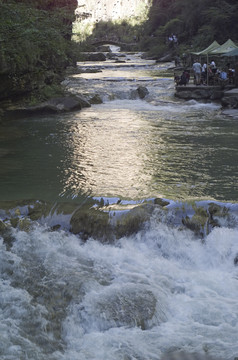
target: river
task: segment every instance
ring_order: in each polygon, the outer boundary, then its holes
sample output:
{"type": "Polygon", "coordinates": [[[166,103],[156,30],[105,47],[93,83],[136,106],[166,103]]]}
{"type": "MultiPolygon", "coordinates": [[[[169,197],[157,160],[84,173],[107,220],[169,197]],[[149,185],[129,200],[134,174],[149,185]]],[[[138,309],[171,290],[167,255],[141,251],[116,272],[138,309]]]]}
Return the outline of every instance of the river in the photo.
{"type": "Polygon", "coordinates": [[[167,69],[174,65],[141,59],[140,54],[118,54],[120,62],[110,60],[100,63],[79,63],[82,73],[73,75],[65,80],[65,85],[72,93],[98,94],[104,102],[76,112],[14,118],[0,124],[0,272],[0,359],[5,360],[127,360],[193,359],[188,354],[176,357],[175,353],[198,354],[216,359],[231,360],[238,356],[238,257],[238,121],[221,113],[220,103],[211,102],[185,101],[174,97],[174,82],[167,69]],[[166,207],[155,206],[145,224],[135,232],[118,237],[112,241],[102,241],[93,233],[86,238],[70,231],[70,220],[75,212],[85,207],[112,214],[125,213],[138,206],[154,203],[157,198],[165,202],[166,207]],[[207,215],[211,203],[219,207],[219,215],[210,217],[217,222],[206,233],[199,233],[178,223],[178,210],[187,219],[196,206],[201,206],[207,215]],[[146,87],[149,93],[142,100],[137,93],[138,86],[146,87]]]}

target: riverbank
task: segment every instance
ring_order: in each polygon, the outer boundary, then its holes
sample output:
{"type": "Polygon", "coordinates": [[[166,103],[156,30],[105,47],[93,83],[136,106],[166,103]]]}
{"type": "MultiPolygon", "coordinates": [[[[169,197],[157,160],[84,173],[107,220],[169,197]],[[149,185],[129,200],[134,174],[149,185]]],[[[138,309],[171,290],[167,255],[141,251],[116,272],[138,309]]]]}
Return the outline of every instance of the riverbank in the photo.
{"type": "Polygon", "coordinates": [[[193,99],[198,100],[202,99],[207,100],[207,99],[212,100],[220,100],[224,95],[224,89],[223,89],[219,86],[215,86],[195,85],[190,83],[185,86],[184,85],[180,85],[176,86],[175,96],[182,99],[188,100],[193,99]]]}
{"type": "Polygon", "coordinates": [[[221,103],[222,112],[226,115],[234,117],[234,118],[238,118],[238,88],[235,88],[234,85],[227,85],[223,87],[219,85],[210,85],[208,86],[204,85],[200,85],[188,84],[185,86],[181,85],[177,85],[175,89],[175,96],[181,99],[188,100],[194,99],[196,100],[213,101],[217,101],[221,103]]]}
{"type": "MultiPolygon", "coordinates": [[[[114,69],[115,67],[119,69],[131,67],[132,68],[140,66],[152,66],[157,64],[157,61],[143,59],[143,54],[141,53],[135,64],[129,55],[134,53],[106,52],[81,53],[82,59],[76,66],[68,68],[65,73],[65,80],[61,82],[57,88],[50,91],[46,97],[49,98],[42,101],[35,96],[33,103],[31,98],[13,101],[14,100],[3,101],[1,110],[0,116],[6,114],[12,116],[23,116],[35,113],[55,113],[79,110],[85,107],[89,107],[93,104],[103,103],[103,96],[99,93],[89,93],[84,91],[80,95],[77,91],[77,96],[75,96],[75,91],[67,85],[79,77],[84,77],[84,74],[90,73],[94,74],[99,72],[100,74],[105,69],[114,69]],[[138,63],[139,57],[141,62],[138,63]]],[[[227,85],[223,87],[219,85],[202,85],[196,86],[191,81],[186,86],[178,85],[175,88],[175,97],[186,100],[199,100],[220,102],[223,110],[224,108],[229,116],[237,116],[238,100],[238,89],[231,85],[227,85]]],[[[172,78],[177,71],[181,72],[183,68],[174,67],[170,61],[160,72],[157,76],[168,78],[172,78]]]]}

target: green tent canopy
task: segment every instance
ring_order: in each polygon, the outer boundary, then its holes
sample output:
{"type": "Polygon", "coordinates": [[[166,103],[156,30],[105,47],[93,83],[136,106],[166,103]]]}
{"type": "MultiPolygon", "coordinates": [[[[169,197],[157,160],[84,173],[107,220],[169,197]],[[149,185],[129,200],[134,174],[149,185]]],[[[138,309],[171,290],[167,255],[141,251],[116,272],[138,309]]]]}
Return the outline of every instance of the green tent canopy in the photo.
{"type": "Polygon", "coordinates": [[[208,46],[208,47],[203,50],[199,52],[194,52],[191,54],[199,55],[197,56],[202,55],[207,55],[212,53],[212,51],[220,47],[219,43],[217,41],[213,41],[213,43],[208,46]]]}
{"type": "Polygon", "coordinates": [[[238,45],[237,47],[234,42],[230,39],[229,38],[226,42],[219,47],[211,51],[211,54],[215,55],[219,55],[227,53],[233,50],[238,49],[238,45]]]}
{"type": "Polygon", "coordinates": [[[233,50],[223,54],[223,56],[231,57],[236,56],[238,56],[238,48],[233,50]]]}

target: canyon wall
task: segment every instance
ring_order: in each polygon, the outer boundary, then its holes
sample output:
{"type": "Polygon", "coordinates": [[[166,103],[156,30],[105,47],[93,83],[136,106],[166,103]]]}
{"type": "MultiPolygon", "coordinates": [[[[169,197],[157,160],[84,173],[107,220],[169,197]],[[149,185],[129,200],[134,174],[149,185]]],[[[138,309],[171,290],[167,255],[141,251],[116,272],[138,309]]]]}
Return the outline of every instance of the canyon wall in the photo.
{"type": "Polygon", "coordinates": [[[78,7],[76,11],[76,15],[79,20],[91,19],[93,21],[103,21],[112,20],[123,19],[134,16],[139,16],[146,8],[151,2],[151,0],[78,0],[78,7]]]}

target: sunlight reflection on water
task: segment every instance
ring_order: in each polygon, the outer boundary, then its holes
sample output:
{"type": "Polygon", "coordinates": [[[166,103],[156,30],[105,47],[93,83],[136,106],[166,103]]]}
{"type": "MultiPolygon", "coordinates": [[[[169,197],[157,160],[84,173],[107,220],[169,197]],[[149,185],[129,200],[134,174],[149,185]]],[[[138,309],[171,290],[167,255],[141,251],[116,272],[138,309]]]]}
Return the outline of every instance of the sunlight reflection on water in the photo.
{"type": "Polygon", "coordinates": [[[126,109],[119,114],[117,110],[109,110],[109,114],[105,110],[98,113],[98,108],[95,113],[91,110],[84,114],[84,119],[83,126],[78,126],[76,117],[75,122],[71,123],[69,130],[72,134],[67,145],[68,149],[67,166],[65,175],[64,192],[71,191],[73,187],[76,193],[81,188],[86,191],[90,191],[94,194],[120,195],[126,193],[130,197],[147,195],[148,191],[146,184],[150,184],[150,174],[144,172],[144,163],[147,159],[145,144],[137,134],[142,132],[145,125],[144,119],[137,116],[133,111],[126,109]]]}
{"type": "MultiPolygon", "coordinates": [[[[206,197],[229,198],[237,192],[237,187],[232,180],[236,170],[234,159],[230,158],[230,153],[233,139],[230,135],[231,128],[224,125],[222,129],[220,120],[209,122],[203,109],[191,106],[188,113],[188,105],[181,108],[179,116],[174,110],[175,104],[160,107],[160,111],[156,108],[139,100],[130,103],[120,102],[96,106],[84,112],[79,113],[74,119],[67,124],[69,136],[65,145],[66,156],[63,165],[63,194],[71,194],[75,197],[80,189],[98,196],[122,196],[128,198],[140,198],[152,196],[159,196],[179,198],[199,198],[206,197]],[[226,167],[221,165],[226,157],[226,167]],[[201,111],[204,115],[199,119],[201,111]],[[217,175],[217,168],[221,169],[217,175]]],[[[234,154],[238,153],[234,146],[234,154]]],[[[208,112],[214,111],[211,107],[208,112]]]]}

